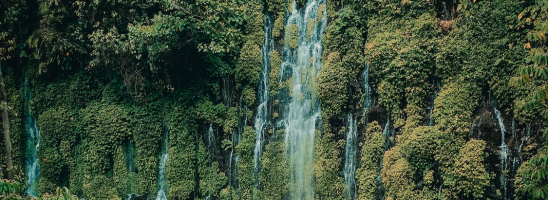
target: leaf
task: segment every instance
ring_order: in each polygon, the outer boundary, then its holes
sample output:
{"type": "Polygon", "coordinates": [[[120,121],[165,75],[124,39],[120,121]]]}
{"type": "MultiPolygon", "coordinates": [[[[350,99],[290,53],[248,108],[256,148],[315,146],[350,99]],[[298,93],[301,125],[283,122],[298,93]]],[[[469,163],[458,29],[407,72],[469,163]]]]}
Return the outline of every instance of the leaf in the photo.
{"type": "Polygon", "coordinates": [[[498,58],[494,64],[496,66],[500,64],[502,60],[502,59],[499,58],[499,60],[498,58]]]}

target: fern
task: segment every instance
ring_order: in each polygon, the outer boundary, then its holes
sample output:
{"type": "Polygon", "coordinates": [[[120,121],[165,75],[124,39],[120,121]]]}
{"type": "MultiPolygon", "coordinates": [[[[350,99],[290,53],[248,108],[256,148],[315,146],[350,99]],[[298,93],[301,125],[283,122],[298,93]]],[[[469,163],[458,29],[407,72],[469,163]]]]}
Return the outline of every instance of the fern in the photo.
{"type": "Polygon", "coordinates": [[[23,193],[24,189],[23,185],[21,183],[15,182],[0,182],[0,194],[19,194],[23,193]]]}

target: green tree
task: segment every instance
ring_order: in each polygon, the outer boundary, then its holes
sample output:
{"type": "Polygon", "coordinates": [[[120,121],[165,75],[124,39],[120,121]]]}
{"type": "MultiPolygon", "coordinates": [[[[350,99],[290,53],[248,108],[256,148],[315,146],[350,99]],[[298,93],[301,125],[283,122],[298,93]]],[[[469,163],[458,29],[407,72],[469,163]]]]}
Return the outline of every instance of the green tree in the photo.
{"type": "Polygon", "coordinates": [[[533,27],[526,35],[527,43],[524,44],[524,48],[529,50],[529,55],[526,60],[526,64],[517,70],[517,76],[511,79],[510,83],[515,86],[532,82],[535,87],[535,91],[533,94],[533,101],[527,103],[528,105],[541,103],[545,108],[548,107],[548,56],[547,52],[548,48],[548,40],[546,36],[548,33],[548,15],[546,14],[548,11],[548,2],[544,1],[535,1],[535,3],[522,11],[517,18],[521,20],[520,25],[523,27],[533,27]]]}
{"type": "MultiPolygon", "coordinates": [[[[12,153],[12,138],[10,129],[9,110],[7,93],[8,93],[4,80],[3,68],[9,64],[14,65],[16,64],[8,62],[14,58],[19,58],[22,53],[19,48],[19,44],[22,40],[22,30],[19,24],[23,22],[26,17],[27,2],[24,0],[4,0],[0,2],[0,79],[0,117],[2,118],[3,138],[6,158],[7,174],[6,173],[8,179],[14,179],[14,167],[12,153]]],[[[0,176],[3,176],[3,168],[0,166],[0,176]]]]}
{"type": "MultiPolygon", "coordinates": [[[[527,100],[521,109],[546,109],[548,106],[548,56],[547,52],[548,48],[548,40],[545,35],[548,34],[548,1],[535,1],[530,3],[517,17],[520,21],[519,28],[530,29],[526,36],[527,41],[524,45],[525,49],[529,50],[529,54],[524,65],[517,70],[517,75],[510,80],[510,85],[517,86],[527,85],[533,87],[533,92],[527,100]]],[[[516,187],[516,196],[522,199],[528,198],[535,199],[546,199],[548,195],[548,156],[545,144],[530,161],[525,161],[517,171],[515,183],[516,187]]]]}

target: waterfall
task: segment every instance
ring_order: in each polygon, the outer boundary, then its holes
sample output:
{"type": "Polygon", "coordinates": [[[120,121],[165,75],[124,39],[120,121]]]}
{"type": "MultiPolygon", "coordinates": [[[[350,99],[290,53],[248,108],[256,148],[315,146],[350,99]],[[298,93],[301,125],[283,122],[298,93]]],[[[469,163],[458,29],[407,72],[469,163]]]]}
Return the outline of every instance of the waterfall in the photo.
{"type": "Polygon", "coordinates": [[[435,100],[437,97],[439,92],[437,89],[436,92],[431,96],[432,98],[431,102],[433,103],[428,107],[429,113],[429,121],[428,125],[430,126],[434,126],[435,124],[435,122],[432,117],[433,117],[433,112],[435,105],[435,100]]]}
{"type": "MultiPolygon", "coordinates": [[[[385,146],[383,154],[389,149],[391,145],[390,138],[394,136],[395,132],[395,131],[390,129],[390,120],[388,119],[383,130],[383,134],[385,137],[385,146]]],[[[381,174],[380,174],[376,177],[377,191],[377,197],[381,198],[379,199],[384,199],[382,192],[383,187],[381,174]]],[[[382,171],[384,159],[384,155],[381,159],[381,161],[379,167],[379,171],[382,171]]]]}
{"type": "MultiPolygon", "coordinates": [[[[235,179],[233,178],[235,174],[234,171],[235,168],[233,164],[233,160],[235,151],[234,152],[235,147],[234,142],[235,144],[235,133],[233,133],[231,139],[232,145],[231,150],[229,156],[229,161],[228,159],[229,164],[228,175],[228,180],[229,186],[233,186],[234,185],[233,182],[235,179]]],[[[235,130],[234,132],[236,132],[235,130]]]]}
{"type": "Polygon", "coordinates": [[[213,158],[215,157],[215,141],[216,141],[214,132],[212,123],[210,123],[209,126],[207,133],[207,150],[210,156],[209,157],[209,161],[212,162],[213,162],[213,158]]]}
{"type": "Polygon", "coordinates": [[[237,188],[239,183],[238,182],[238,177],[237,168],[239,157],[235,151],[236,147],[241,140],[241,134],[243,133],[244,129],[247,125],[247,121],[245,115],[247,111],[247,106],[243,105],[243,95],[240,97],[239,104],[244,106],[239,108],[238,113],[238,125],[233,131],[231,137],[232,146],[228,162],[229,163],[228,170],[228,182],[229,186],[233,188],[237,188]]]}
{"type": "Polygon", "coordinates": [[[272,51],[274,46],[274,42],[272,38],[271,33],[272,25],[270,17],[268,15],[264,15],[264,42],[261,51],[263,64],[260,78],[260,82],[258,88],[258,99],[259,107],[258,105],[255,121],[256,141],[254,151],[254,174],[255,182],[254,180],[255,187],[259,187],[258,175],[260,168],[260,159],[262,155],[263,146],[264,132],[266,128],[267,122],[268,107],[269,93],[269,82],[270,60],[270,55],[272,51]]]}
{"type": "Polygon", "coordinates": [[[516,132],[515,123],[515,119],[513,116],[512,121],[511,127],[512,135],[512,139],[515,139],[516,137],[516,132]]]}
{"type": "Polygon", "coordinates": [[[431,107],[429,113],[429,126],[433,126],[434,124],[434,122],[432,118],[433,112],[433,107],[431,107]]]}
{"type": "Polygon", "coordinates": [[[516,171],[523,160],[521,157],[522,149],[524,144],[527,143],[530,138],[531,134],[531,124],[528,124],[526,128],[526,134],[524,135],[522,140],[517,150],[517,154],[514,159],[513,164],[513,170],[516,171]]]}
{"type": "Polygon", "coordinates": [[[371,108],[372,104],[371,91],[372,90],[370,85],[369,84],[369,65],[367,64],[365,64],[365,68],[363,74],[362,74],[364,90],[365,97],[364,98],[363,112],[364,122],[367,123],[367,117],[366,119],[367,111],[371,108]]]}
{"type": "Polygon", "coordinates": [[[312,170],[314,163],[314,144],[316,125],[321,119],[320,115],[321,111],[316,89],[316,79],[322,66],[321,60],[322,50],[322,35],[326,29],[327,15],[326,11],[325,0],[309,0],[301,10],[297,10],[297,3],[293,0],[285,23],[285,43],[282,50],[282,70],[291,73],[290,91],[288,96],[282,97],[281,102],[289,102],[289,105],[284,105],[285,113],[283,117],[285,128],[285,141],[288,153],[289,169],[289,177],[290,199],[314,199],[315,194],[314,189],[314,170],[312,170]]]}
{"type": "Polygon", "coordinates": [[[24,88],[24,92],[26,96],[25,101],[25,107],[26,111],[25,113],[26,117],[25,124],[25,130],[27,139],[26,144],[26,150],[27,154],[26,163],[26,172],[28,188],[26,190],[26,194],[33,196],[38,196],[37,188],[40,176],[40,167],[37,154],[39,149],[40,137],[40,132],[37,126],[36,119],[32,117],[32,114],[30,108],[30,101],[32,97],[31,93],[28,87],[28,81],[25,77],[24,88]]]}
{"type": "Polygon", "coordinates": [[[475,126],[476,119],[475,118],[472,122],[469,132],[469,138],[468,138],[469,140],[472,139],[474,135],[473,136],[474,131],[473,130],[475,126]]]}
{"type": "Polygon", "coordinates": [[[28,110],[26,120],[25,129],[27,133],[27,152],[26,171],[28,187],[26,191],[28,195],[37,196],[37,187],[40,176],[40,167],[37,154],[39,149],[40,137],[40,132],[37,126],[36,120],[31,116],[31,112],[32,111],[28,110]]]}
{"type": "Polygon", "coordinates": [[[501,171],[500,180],[503,199],[506,199],[507,187],[507,182],[506,178],[503,173],[504,170],[506,170],[506,162],[508,155],[508,148],[505,142],[505,132],[506,132],[502,117],[500,112],[496,107],[496,103],[493,102],[493,107],[501,132],[500,161],[501,159],[500,164],[501,171]]]}
{"type": "Polygon", "coordinates": [[[132,192],[135,192],[133,183],[134,181],[133,177],[137,171],[137,168],[134,161],[135,159],[135,150],[134,143],[133,143],[129,141],[125,141],[123,146],[124,152],[124,157],[128,172],[127,175],[127,179],[126,186],[127,198],[125,198],[129,200],[134,197],[141,196],[132,192]]]}
{"type": "Polygon", "coordinates": [[[386,139],[385,146],[385,152],[391,147],[392,143],[391,138],[395,136],[395,131],[390,129],[390,120],[387,120],[383,131],[383,135],[384,135],[386,139]]]}
{"type": "Polygon", "coordinates": [[[347,132],[345,150],[344,174],[344,178],[346,186],[345,189],[346,199],[355,199],[356,195],[355,187],[356,185],[355,176],[356,164],[357,141],[356,143],[357,135],[357,125],[355,119],[350,112],[347,117],[347,132]]]}
{"type": "Polygon", "coordinates": [[[156,198],[156,200],[167,200],[167,191],[168,183],[166,177],[166,166],[169,159],[169,153],[168,155],[169,149],[168,150],[169,140],[169,132],[167,127],[164,121],[164,124],[161,145],[161,151],[160,158],[159,173],[158,177],[159,189],[156,198]]]}

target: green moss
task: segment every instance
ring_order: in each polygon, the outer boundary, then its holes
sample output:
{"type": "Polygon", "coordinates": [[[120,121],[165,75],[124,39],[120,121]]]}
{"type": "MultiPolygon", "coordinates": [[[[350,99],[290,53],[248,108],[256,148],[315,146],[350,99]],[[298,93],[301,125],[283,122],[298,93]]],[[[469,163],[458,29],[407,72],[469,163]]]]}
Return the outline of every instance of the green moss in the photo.
{"type": "Polygon", "coordinates": [[[86,151],[87,158],[96,161],[91,163],[92,174],[104,174],[112,168],[110,159],[113,157],[117,146],[121,145],[124,137],[131,132],[132,127],[129,122],[130,121],[127,115],[127,111],[118,105],[104,105],[97,103],[95,103],[82,111],[86,114],[82,118],[82,127],[84,127],[84,133],[89,140],[89,147],[92,147],[86,151]]]}
{"type": "Polygon", "coordinates": [[[261,165],[262,167],[259,175],[259,179],[260,183],[264,189],[263,192],[264,199],[276,200],[277,199],[283,199],[287,195],[288,191],[289,169],[289,165],[287,161],[286,150],[285,143],[283,139],[283,129],[275,134],[275,140],[271,141],[265,147],[263,155],[261,159],[261,165]]]}
{"type": "Polygon", "coordinates": [[[426,127],[422,126],[416,128],[411,132],[402,136],[398,141],[400,143],[402,155],[407,161],[414,174],[417,179],[422,179],[427,171],[435,162],[435,153],[438,146],[438,137],[443,133],[433,127],[426,127]]]}
{"type": "Polygon", "coordinates": [[[228,178],[226,177],[224,173],[220,171],[218,162],[210,162],[210,160],[214,160],[209,156],[204,144],[200,139],[198,154],[198,169],[200,180],[199,184],[200,194],[204,197],[210,196],[211,197],[218,197],[222,187],[226,184],[228,178]]]}
{"type": "Polygon", "coordinates": [[[260,73],[262,64],[262,58],[261,51],[258,44],[249,41],[244,44],[242,48],[238,62],[235,69],[235,76],[237,83],[241,88],[243,84],[244,85],[249,85],[253,87],[257,86],[260,80],[260,73]]]}
{"type": "Polygon", "coordinates": [[[115,155],[113,159],[113,184],[115,187],[117,191],[117,195],[120,196],[125,196],[126,194],[130,194],[134,192],[139,192],[137,191],[132,191],[131,185],[132,181],[131,179],[133,178],[128,168],[128,164],[125,159],[124,150],[122,146],[119,146],[116,150],[115,155]]]}
{"type": "Polygon", "coordinates": [[[345,70],[342,65],[340,56],[338,52],[334,52],[329,55],[318,77],[318,96],[322,105],[322,115],[323,119],[329,119],[341,113],[348,99],[347,92],[347,87],[349,83],[349,76],[348,71],[345,70]]]}
{"type": "MultiPolygon", "coordinates": [[[[33,96],[31,103],[31,109],[34,114],[39,114],[50,108],[63,106],[69,109],[79,109],[84,108],[91,102],[100,98],[102,89],[100,89],[103,84],[101,83],[104,76],[99,74],[96,70],[91,70],[88,74],[84,72],[77,73],[72,78],[64,77],[60,77],[50,82],[38,81],[41,79],[35,79],[29,78],[29,88],[32,92],[33,96]]],[[[118,97],[115,99],[119,99],[119,95],[118,97]]]]}
{"type": "Polygon", "coordinates": [[[307,40],[310,40],[311,35],[312,36],[314,28],[316,24],[316,21],[313,19],[308,19],[307,26],[307,40]]]}
{"type": "Polygon", "coordinates": [[[399,88],[388,81],[383,81],[379,84],[378,89],[379,99],[379,103],[387,108],[388,111],[393,112],[398,110],[399,109],[399,105],[403,97],[402,94],[402,89],[399,88]]]}
{"type": "Polygon", "coordinates": [[[282,85],[279,80],[280,70],[282,62],[282,59],[280,54],[277,50],[273,50],[271,54],[271,66],[269,75],[270,85],[270,96],[272,96],[276,95],[279,90],[281,89],[281,85],[282,85]]]}
{"type": "MultiPolygon", "coordinates": [[[[308,94],[310,94],[311,103],[312,102],[316,102],[317,98],[318,100],[318,95],[317,90],[318,90],[317,86],[318,84],[315,77],[313,77],[316,73],[316,68],[313,66],[310,67],[308,75],[309,74],[307,88],[308,94]]],[[[314,110],[316,109],[315,104],[312,104],[312,110],[314,110]]],[[[306,80],[305,78],[304,80],[306,80]]]]}
{"type": "Polygon", "coordinates": [[[462,150],[460,151],[455,164],[455,169],[452,173],[456,181],[447,181],[451,189],[456,190],[453,194],[459,194],[460,198],[459,199],[465,198],[476,199],[484,198],[484,194],[488,189],[490,182],[490,177],[484,166],[484,161],[487,155],[485,154],[486,142],[481,140],[471,139],[473,140],[468,141],[462,150]]]}
{"type": "Polygon", "coordinates": [[[40,148],[38,152],[38,157],[41,168],[41,175],[39,183],[39,193],[53,192],[62,184],[61,176],[62,168],[76,165],[71,149],[72,149],[76,143],[77,138],[79,137],[75,131],[76,118],[75,114],[64,108],[60,108],[58,109],[50,109],[46,111],[39,116],[37,121],[41,136],[40,139],[40,148]]]}
{"type": "Polygon", "coordinates": [[[280,12],[274,22],[274,26],[272,30],[272,35],[274,38],[278,38],[282,36],[283,36],[285,24],[284,26],[285,14],[285,12],[280,12]]]}
{"type": "Polygon", "coordinates": [[[385,198],[390,199],[418,199],[418,192],[413,190],[415,187],[413,172],[410,167],[408,162],[402,157],[401,150],[399,146],[395,146],[385,153],[384,157],[383,166],[381,174],[382,178],[382,182],[385,189],[385,198]]]}
{"type": "MultiPolygon", "coordinates": [[[[338,174],[342,166],[342,161],[339,156],[343,145],[343,141],[336,141],[334,133],[327,132],[321,133],[317,130],[315,134],[314,151],[314,165],[315,185],[316,193],[326,199],[338,199],[343,196],[344,188],[344,182],[343,177],[339,176],[338,174]]],[[[324,126],[324,130],[331,130],[326,128],[324,126]]]]}
{"type": "Polygon", "coordinates": [[[131,134],[134,137],[130,141],[135,143],[136,154],[135,157],[135,163],[138,170],[138,176],[131,185],[138,185],[138,191],[145,194],[156,194],[157,190],[158,169],[159,163],[160,145],[162,129],[162,114],[167,112],[162,110],[163,103],[155,101],[149,103],[146,109],[139,106],[135,106],[129,107],[132,114],[131,123],[134,128],[131,134]]]}
{"type": "Polygon", "coordinates": [[[441,130],[459,135],[459,137],[464,138],[469,132],[469,128],[472,122],[472,115],[474,110],[479,104],[479,88],[473,83],[466,82],[461,79],[453,83],[446,84],[435,100],[434,105],[433,117],[436,122],[436,124],[441,130]]]}
{"type": "MultiPolygon", "coordinates": [[[[479,92],[478,88],[473,83],[465,82],[461,79],[453,83],[446,84],[435,100],[434,105],[433,117],[436,122],[436,128],[445,133],[440,135],[440,142],[436,151],[436,161],[440,163],[440,168],[443,180],[452,181],[458,181],[453,179],[453,173],[455,170],[455,165],[456,159],[454,155],[458,154],[460,150],[465,144],[467,135],[469,132],[469,128],[472,122],[472,116],[474,109],[478,106],[479,92]]],[[[450,194],[455,195],[452,191],[450,194]]]]}
{"type": "Polygon", "coordinates": [[[363,141],[360,142],[361,152],[360,167],[356,169],[356,173],[357,185],[358,188],[357,193],[357,200],[363,200],[374,199],[377,197],[375,195],[379,193],[378,188],[377,177],[380,176],[380,167],[381,163],[384,152],[384,147],[386,139],[382,132],[382,127],[375,121],[367,125],[367,129],[364,135],[363,141]]]}
{"type": "Polygon", "coordinates": [[[83,186],[84,196],[89,198],[92,199],[116,199],[120,198],[117,192],[116,187],[112,181],[111,181],[109,176],[105,175],[96,175],[98,176],[85,177],[85,180],[83,186]]]}
{"type": "Polygon", "coordinates": [[[249,106],[251,106],[255,104],[256,100],[256,92],[254,88],[255,87],[246,87],[243,91],[243,99],[245,104],[249,106]]]}
{"type": "Polygon", "coordinates": [[[262,45],[264,40],[264,33],[263,29],[264,25],[264,16],[262,12],[261,11],[263,10],[257,10],[251,14],[250,19],[248,22],[249,23],[246,27],[247,37],[247,42],[250,42],[257,45],[262,45]]]}
{"type": "Polygon", "coordinates": [[[269,0],[271,1],[266,1],[267,7],[268,7],[268,11],[272,13],[284,13],[286,8],[286,2],[283,0],[269,0]]]}
{"type": "Polygon", "coordinates": [[[317,16],[317,20],[318,22],[322,20],[323,19],[326,8],[326,5],[324,4],[320,4],[318,7],[317,16]]]}
{"type": "Polygon", "coordinates": [[[225,134],[230,134],[238,124],[238,109],[235,107],[230,107],[226,113],[225,120],[223,124],[223,130],[225,134]]]}
{"type": "Polygon", "coordinates": [[[386,21],[384,18],[376,18],[369,21],[370,25],[368,32],[369,37],[366,44],[365,59],[369,60],[372,84],[379,84],[379,103],[387,107],[390,112],[396,112],[396,110],[406,107],[403,103],[412,104],[419,107],[423,107],[422,102],[425,102],[426,92],[430,86],[427,81],[431,75],[432,71],[435,67],[435,58],[439,49],[439,39],[442,35],[436,23],[436,19],[431,14],[425,13],[416,18],[405,20],[386,21]],[[405,102],[402,98],[406,97],[405,102]]]}
{"type": "Polygon", "coordinates": [[[242,139],[236,147],[236,152],[238,153],[239,159],[237,166],[238,172],[238,176],[240,185],[241,199],[252,199],[254,194],[253,189],[254,178],[253,167],[253,152],[255,141],[255,132],[251,126],[247,126],[244,131],[242,135],[242,139]]]}
{"type": "Polygon", "coordinates": [[[224,104],[220,103],[215,105],[210,101],[206,100],[201,102],[197,103],[196,110],[196,114],[198,119],[201,119],[206,121],[206,123],[211,123],[222,124],[223,122],[223,118],[227,110],[224,104]]]}
{"type": "Polygon", "coordinates": [[[295,49],[297,48],[299,43],[298,32],[298,28],[296,24],[289,24],[286,26],[285,41],[285,45],[288,45],[290,48],[295,49]]]}
{"type": "MultiPolygon", "coordinates": [[[[169,131],[169,160],[166,169],[166,178],[169,180],[168,199],[188,199],[195,190],[197,177],[196,178],[197,169],[196,162],[197,156],[196,152],[197,148],[196,140],[197,128],[190,114],[193,111],[181,105],[175,104],[165,108],[168,110],[165,121],[169,131]]],[[[156,175],[153,179],[157,179],[156,175]]]]}
{"type": "Polygon", "coordinates": [[[294,81],[294,77],[290,77],[287,81],[286,79],[284,86],[285,84],[285,87],[289,89],[289,96],[293,96],[293,91],[294,81]]]}

